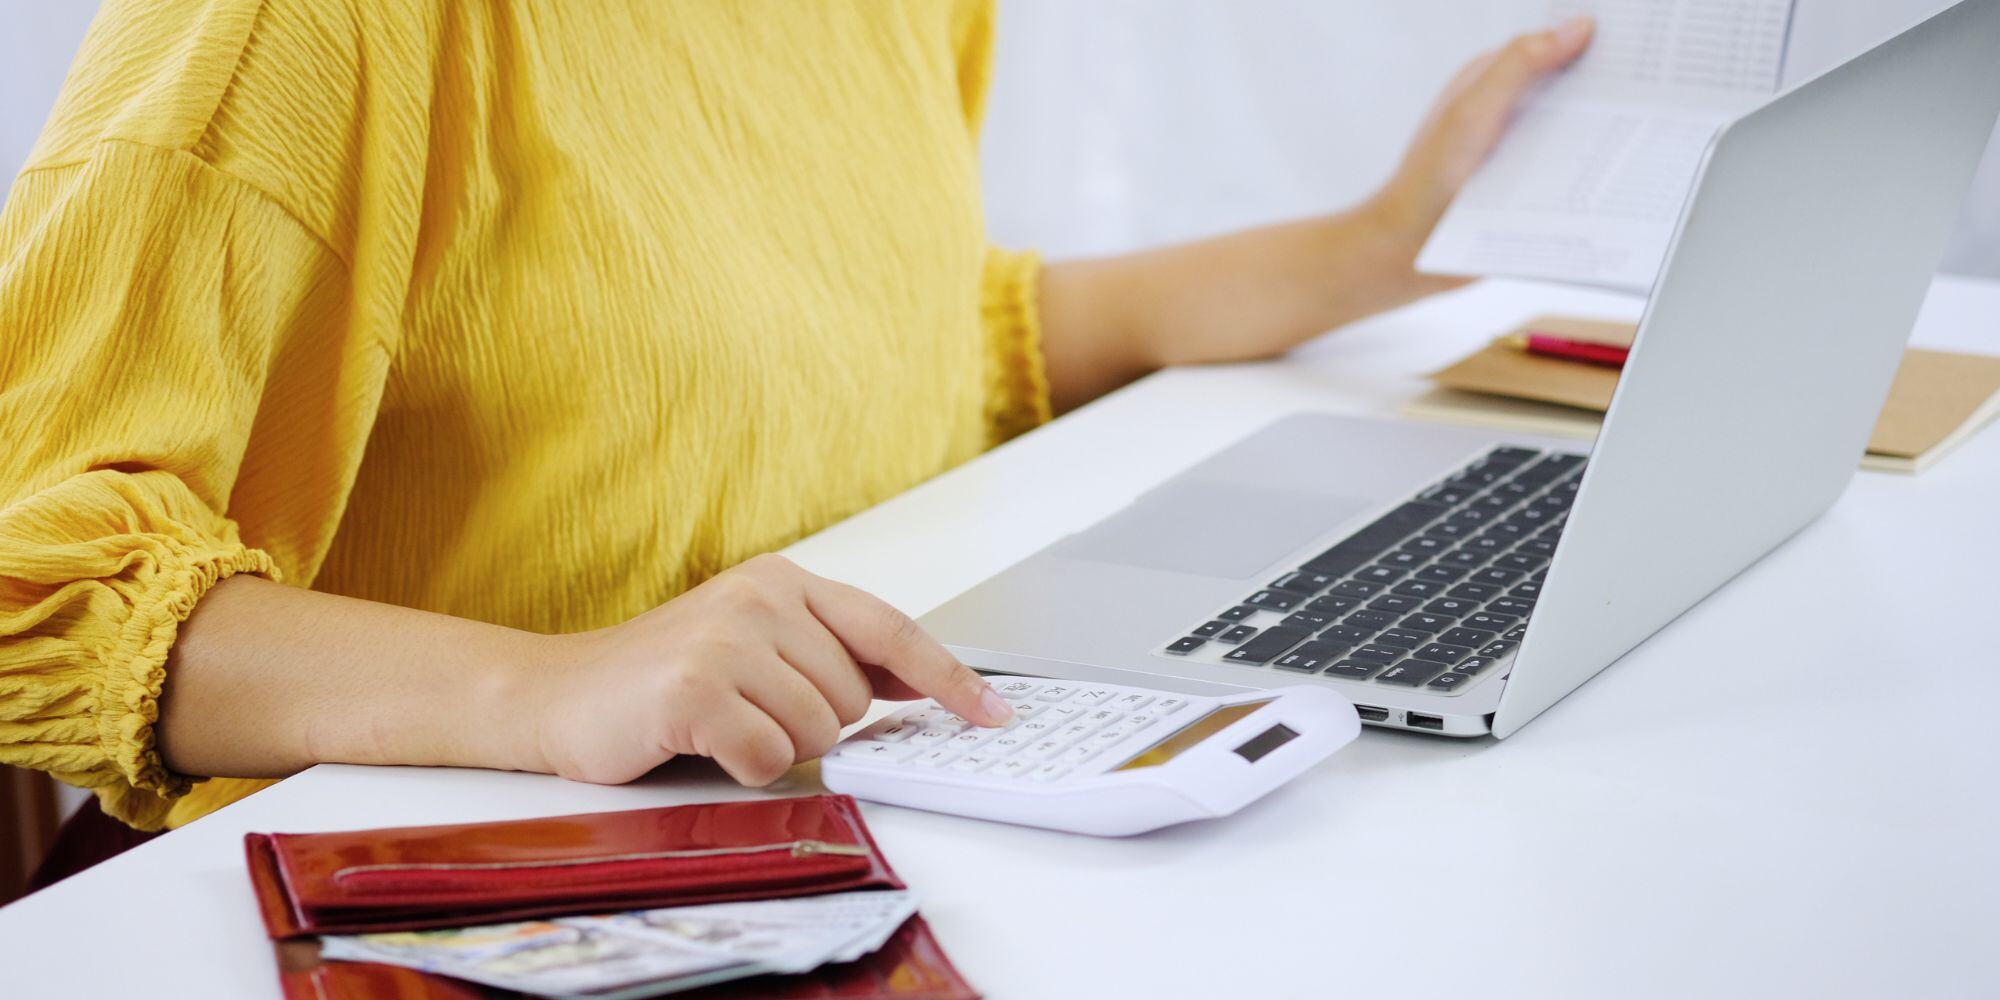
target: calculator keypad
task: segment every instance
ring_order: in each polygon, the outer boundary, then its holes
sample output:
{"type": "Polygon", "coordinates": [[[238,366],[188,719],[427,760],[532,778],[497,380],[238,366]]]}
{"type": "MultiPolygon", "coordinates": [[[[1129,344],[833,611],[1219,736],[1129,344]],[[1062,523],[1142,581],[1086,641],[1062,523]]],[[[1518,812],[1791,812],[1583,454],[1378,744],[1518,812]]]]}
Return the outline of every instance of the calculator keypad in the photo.
{"type": "Polygon", "coordinates": [[[1205,714],[1213,701],[1148,690],[997,677],[992,685],[1015,709],[1014,721],[1002,728],[981,728],[931,702],[915,703],[869,726],[833,750],[844,762],[865,762],[910,769],[935,770],[999,781],[1014,780],[1043,783],[1104,773],[1205,714]]]}

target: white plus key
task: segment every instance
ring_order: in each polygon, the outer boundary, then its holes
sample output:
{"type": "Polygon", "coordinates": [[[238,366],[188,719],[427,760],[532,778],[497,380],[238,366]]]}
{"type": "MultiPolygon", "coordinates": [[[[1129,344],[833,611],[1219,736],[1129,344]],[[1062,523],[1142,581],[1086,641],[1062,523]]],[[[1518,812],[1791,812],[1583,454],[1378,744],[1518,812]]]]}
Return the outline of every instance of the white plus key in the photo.
{"type": "Polygon", "coordinates": [[[1076,696],[1075,701],[1087,706],[1095,706],[1100,705],[1116,697],[1118,693],[1116,690],[1108,688],[1086,688],[1076,696]]]}

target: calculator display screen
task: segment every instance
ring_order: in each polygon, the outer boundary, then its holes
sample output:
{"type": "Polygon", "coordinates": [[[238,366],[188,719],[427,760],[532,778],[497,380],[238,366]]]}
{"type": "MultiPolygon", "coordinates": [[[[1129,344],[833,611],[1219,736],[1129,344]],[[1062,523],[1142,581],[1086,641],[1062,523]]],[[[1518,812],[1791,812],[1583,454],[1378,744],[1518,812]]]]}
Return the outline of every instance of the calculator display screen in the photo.
{"type": "Polygon", "coordinates": [[[1272,701],[1268,699],[1222,707],[1215,710],[1170,735],[1116,769],[1126,771],[1165,764],[1209,737],[1259,710],[1272,701]]]}

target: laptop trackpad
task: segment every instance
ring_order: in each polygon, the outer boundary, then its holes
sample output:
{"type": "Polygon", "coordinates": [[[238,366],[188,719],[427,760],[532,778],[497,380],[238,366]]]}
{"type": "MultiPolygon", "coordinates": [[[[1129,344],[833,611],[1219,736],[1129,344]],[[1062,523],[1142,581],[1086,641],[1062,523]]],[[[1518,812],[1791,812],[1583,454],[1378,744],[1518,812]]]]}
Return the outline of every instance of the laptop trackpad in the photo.
{"type": "Polygon", "coordinates": [[[1371,506],[1371,501],[1306,492],[1276,490],[1184,478],[1168,482],[1111,517],[1053,547],[1053,554],[1063,557],[1201,575],[1243,579],[1259,572],[1281,557],[1371,506]]]}

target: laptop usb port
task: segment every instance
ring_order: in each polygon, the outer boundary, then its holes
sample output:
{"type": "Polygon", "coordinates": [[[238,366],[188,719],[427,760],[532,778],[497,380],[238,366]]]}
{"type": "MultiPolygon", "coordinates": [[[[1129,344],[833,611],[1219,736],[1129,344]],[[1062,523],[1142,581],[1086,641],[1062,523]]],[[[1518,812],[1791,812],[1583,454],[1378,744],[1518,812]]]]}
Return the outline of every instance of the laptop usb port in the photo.
{"type": "Polygon", "coordinates": [[[1412,728],[1440,731],[1444,730],[1444,723],[1441,717],[1412,712],[1407,714],[1406,719],[1407,725],[1412,728]]]}
{"type": "Polygon", "coordinates": [[[1382,708],[1363,705],[1355,705],[1354,707],[1358,715],[1362,720],[1372,722],[1385,722],[1388,718],[1388,711],[1382,708]]]}

